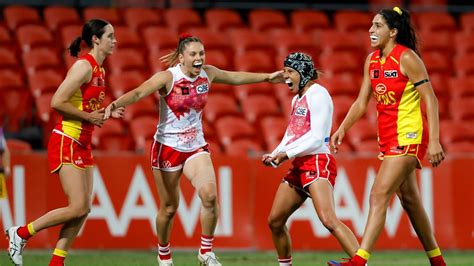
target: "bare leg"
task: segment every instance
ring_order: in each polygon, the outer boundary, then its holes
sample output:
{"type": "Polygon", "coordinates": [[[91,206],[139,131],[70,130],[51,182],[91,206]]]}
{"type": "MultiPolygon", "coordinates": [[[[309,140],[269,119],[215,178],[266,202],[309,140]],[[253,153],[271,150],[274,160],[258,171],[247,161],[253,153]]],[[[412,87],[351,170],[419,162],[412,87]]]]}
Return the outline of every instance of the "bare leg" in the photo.
{"type": "Polygon", "coordinates": [[[307,197],[299,193],[293,188],[292,188],[286,183],[281,183],[274,198],[272,207],[268,219],[268,223],[272,234],[272,238],[279,258],[286,258],[291,256],[291,241],[286,222],[292,213],[293,213],[302,205],[306,198],[307,197]]]}
{"type": "Polygon", "coordinates": [[[33,222],[33,227],[37,233],[38,232],[44,229],[76,219],[81,219],[87,216],[90,210],[90,198],[92,183],[92,175],[85,174],[87,170],[82,170],[70,165],[63,165],[59,171],[59,175],[64,192],[68,198],[68,206],[50,211],[33,222]]]}
{"type": "Polygon", "coordinates": [[[359,246],[359,244],[353,232],[343,223],[336,217],[333,194],[333,189],[327,180],[323,179],[318,179],[309,186],[309,190],[315,208],[319,218],[323,224],[339,242],[343,249],[350,257],[354,256],[359,246]]]}
{"type": "Polygon", "coordinates": [[[205,153],[197,155],[186,162],[184,168],[184,174],[191,182],[194,187],[197,191],[202,203],[201,216],[202,235],[213,237],[217,225],[218,215],[218,206],[217,195],[216,178],[210,154],[205,153]]]}
{"type": "MultiPolygon", "coordinates": [[[[87,217],[87,215],[81,216],[83,217],[76,218],[67,222],[62,226],[57,244],[56,243],[56,248],[66,251],[69,249],[81,228],[87,217]]],[[[91,201],[92,190],[93,186],[93,168],[86,168],[86,189],[88,193],[89,197],[89,205],[91,201]]]]}
{"type": "Polygon", "coordinates": [[[383,228],[385,223],[387,208],[392,195],[399,189],[402,183],[406,180],[409,175],[416,167],[417,161],[415,157],[407,156],[403,156],[401,157],[386,157],[383,162],[380,168],[371,191],[369,213],[368,219],[361,244],[361,248],[369,252],[371,251],[383,228]]]}
{"type": "Polygon", "coordinates": [[[414,169],[409,175],[407,179],[403,182],[397,194],[401,202],[403,207],[407,213],[414,228],[426,252],[434,249],[438,247],[436,240],[427,215],[422,203],[416,180],[416,174],[414,169]]]}
{"type": "Polygon", "coordinates": [[[179,180],[182,173],[181,170],[173,172],[167,172],[154,169],[153,174],[155,178],[155,182],[157,187],[158,194],[160,201],[160,205],[156,219],[156,228],[157,232],[158,240],[160,244],[164,244],[169,243],[170,234],[171,232],[173,219],[179,204],[179,180]]]}

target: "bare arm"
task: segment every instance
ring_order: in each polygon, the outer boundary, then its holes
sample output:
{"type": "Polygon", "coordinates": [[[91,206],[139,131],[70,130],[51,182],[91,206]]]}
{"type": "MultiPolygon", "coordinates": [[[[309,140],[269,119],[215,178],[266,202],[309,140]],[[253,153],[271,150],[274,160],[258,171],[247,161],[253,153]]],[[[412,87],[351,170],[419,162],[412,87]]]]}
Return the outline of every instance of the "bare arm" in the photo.
{"type": "Polygon", "coordinates": [[[354,123],[358,121],[367,111],[367,107],[371,97],[371,87],[369,71],[370,60],[371,54],[366,59],[364,67],[364,75],[360,90],[357,98],[350,108],[343,121],[337,130],[331,138],[331,145],[336,152],[337,150],[337,145],[341,144],[346,132],[352,127],[354,123]]]}
{"type": "Polygon", "coordinates": [[[64,80],[54,94],[51,101],[51,107],[57,111],[61,113],[79,120],[85,120],[97,125],[100,116],[95,112],[90,113],[80,110],[71,104],[70,100],[76,91],[79,90],[82,85],[90,81],[92,77],[92,68],[90,64],[85,60],[80,60],[75,63],[68,72],[64,80]]]}
{"type": "Polygon", "coordinates": [[[139,86],[123,95],[114,101],[108,106],[106,108],[104,118],[108,119],[113,111],[120,107],[124,107],[128,105],[132,104],[149,95],[165,87],[167,92],[171,87],[172,75],[170,71],[163,71],[155,74],[150,78],[144,82],[139,86]]]}
{"type": "Polygon", "coordinates": [[[275,83],[283,82],[283,77],[282,75],[283,71],[278,71],[271,73],[255,73],[247,72],[227,71],[219,69],[211,65],[205,65],[204,68],[211,82],[222,83],[233,85],[239,85],[253,83],[266,82],[264,81],[275,83]]]}
{"type": "MultiPolygon", "coordinates": [[[[429,134],[429,139],[428,154],[429,160],[434,167],[435,167],[441,163],[445,156],[440,143],[439,128],[439,118],[438,101],[430,82],[426,82],[416,87],[417,90],[420,94],[423,101],[425,102],[428,122],[429,134]]],[[[400,68],[403,74],[407,75],[412,84],[429,78],[424,64],[417,54],[410,50],[403,53],[401,57],[401,64],[400,68]]]]}

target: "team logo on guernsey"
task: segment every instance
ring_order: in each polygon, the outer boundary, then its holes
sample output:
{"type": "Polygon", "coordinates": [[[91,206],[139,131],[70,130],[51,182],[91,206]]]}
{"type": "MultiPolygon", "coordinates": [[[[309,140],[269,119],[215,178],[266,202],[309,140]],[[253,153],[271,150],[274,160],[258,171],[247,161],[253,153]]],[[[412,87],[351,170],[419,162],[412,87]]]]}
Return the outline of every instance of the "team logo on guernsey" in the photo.
{"type": "Polygon", "coordinates": [[[384,71],[384,78],[397,78],[398,76],[398,71],[396,70],[386,70],[388,71],[384,71]]]}
{"type": "Polygon", "coordinates": [[[197,86],[196,90],[198,94],[200,94],[207,93],[209,90],[208,84],[202,84],[198,86],[197,86]]]}
{"type": "Polygon", "coordinates": [[[299,116],[306,116],[307,114],[307,108],[301,107],[297,107],[294,113],[294,115],[299,116]]]}
{"type": "Polygon", "coordinates": [[[370,74],[371,78],[371,79],[375,79],[379,78],[379,73],[380,73],[378,69],[374,69],[376,70],[371,70],[370,74]]]}
{"type": "Polygon", "coordinates": [[[380,95],[385,94],[387,90],[387,87],[384,85],[386,84],[380,83],[378,84],[377,84],[375,88],[375,92],[380,95]]]}

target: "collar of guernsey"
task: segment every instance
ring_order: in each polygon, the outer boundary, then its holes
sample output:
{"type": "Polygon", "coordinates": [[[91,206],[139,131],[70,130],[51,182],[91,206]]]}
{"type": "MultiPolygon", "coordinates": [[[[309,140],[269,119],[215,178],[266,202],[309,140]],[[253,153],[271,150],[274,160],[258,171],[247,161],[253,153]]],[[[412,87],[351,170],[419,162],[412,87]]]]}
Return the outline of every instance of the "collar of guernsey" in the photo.
{"type": "MultiPolygon", "coordinates": [[[[91,80],[87,83],[82,85],[73,95],[70,100],[70,103],[75,107],[80,110],[88,112],[92,112],[101,108],[101,105],[105,97],[105,72],[103,68],[98,65],[94,57],[88,53],[77,59],[80,60],[87,60],[90,64],[92,68],[92,75],[91,80]]],[[[92,133],[94,129],[94,125],[88,122],[74,119],[60,114],[60,119],[56,125],[55,129],[77,141],[83,145],[87,146],[91,144],[92,133]]]]}

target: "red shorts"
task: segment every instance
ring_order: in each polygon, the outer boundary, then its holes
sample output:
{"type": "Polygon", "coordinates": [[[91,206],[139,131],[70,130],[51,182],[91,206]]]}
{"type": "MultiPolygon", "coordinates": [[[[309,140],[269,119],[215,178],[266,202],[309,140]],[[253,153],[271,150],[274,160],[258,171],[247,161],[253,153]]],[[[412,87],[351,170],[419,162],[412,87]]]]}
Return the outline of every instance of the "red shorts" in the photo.
{"type": "Polygon", "coordinates": [[[294,186],[298,189],[302,190],[307,194],[307,187],[312,183],[318,179],[325,179],[334,187],[337,174],[337,170],[336,163],[334,157],[330,154],[318,154],[314,155],[310,155],[302,157],[299,157],[293,160],[293,166],[284,178],[284,181],[288,182],[290,185],[294,186]]]}
{"type": "Polygon", "coordinates": [[[151,152],[151,164],[152,168],[170,172],[175,171],[182,169],[186,161],[190,159],[196,155],[203,153],[210,153],[208,144],[194,151],[188,152],[181,152],[174,149],[166,145],[160,143],[155,140],[152,145],[151,152]]]}
{"type": "Polygon", "coordinates": [[[417,168],[421,169],[421,163],[425,155],[427,150],[427,146],[424,144],[410,144],[412,145],[400,146],[394,146],[387,148],[381,148],[381,152],[378,159],[383,160],[385,156],[386,157],[412,156],[416,157],[418,161],[418,163],[417,168]]]}
{"type": "Polygon", "coordinates": [[[63,164],[71,164],[78,168],[83,169],[86,167],[93,167],[94,164],[92,152],[92,148],[89,146],[86,147],[80,144],[76,141],[71,138],[64,135],[53,132],[51,135],[48,146],[48,160],[51,173],[55,173],[60,169],[63,164]]]}

